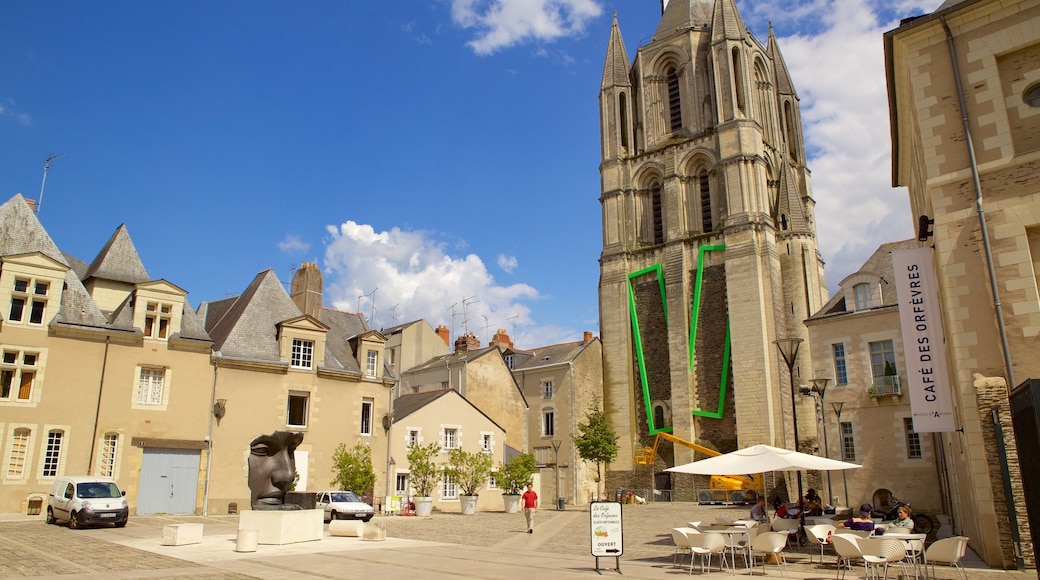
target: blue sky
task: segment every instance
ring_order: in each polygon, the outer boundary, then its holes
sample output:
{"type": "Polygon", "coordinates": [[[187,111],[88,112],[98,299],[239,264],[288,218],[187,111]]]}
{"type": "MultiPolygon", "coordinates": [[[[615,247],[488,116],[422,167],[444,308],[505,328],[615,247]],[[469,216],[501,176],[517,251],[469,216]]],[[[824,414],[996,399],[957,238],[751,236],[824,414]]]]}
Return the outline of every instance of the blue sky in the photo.
{"type": "MultiPolygon", "coordinates": [[[[285,283],[300,262],[317,262],[326,276],[326,305],[371,316],[376,329],[419,318],[486,337],[505,327],[521,349],[579,339],[583,330],[598,332],[598,257],[601,247],[597,100],[612,12],[616,11],[629,56],[652,35],[660,15],[659,0],[407,0],[383,2],[91,2],[19,2],[6,5],[0,31],[0,200],[18,193],[38,199],[45,159],[64,153],[51,164],[39,217],[61,249],[89,263],[120,224],[126,224],[150,275],[186,288],[193,305],[240,293],[258,272],[271,267],[285,283]]],[[[913,235],[905,191],[891,188],[882,34],[904,17],[933,11],[941,1],[793,0],[781,8],[764,0],[736,0],[748,27],[764,42],[771,19],[802,103],[822,248],[832,289],[880,244],[913,235]]]]}

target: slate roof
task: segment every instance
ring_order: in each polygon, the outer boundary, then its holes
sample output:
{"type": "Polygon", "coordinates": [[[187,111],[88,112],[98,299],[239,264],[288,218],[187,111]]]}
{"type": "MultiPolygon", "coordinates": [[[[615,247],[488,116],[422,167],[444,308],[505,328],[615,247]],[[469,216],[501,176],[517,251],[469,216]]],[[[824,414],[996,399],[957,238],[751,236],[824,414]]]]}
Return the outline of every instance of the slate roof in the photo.
{"type": "Polygon", "coordinates": [[[96,304],[85,288],[74,270],[70,269],[66,272],[64,281],[65,287],[62,293],[61,305],[59,311],[53,320],[51,324],[62,324],[100,328],[110,327],[110,322],[96,304]]]}
{"type": "Polygon", "coordinates": [[[567,363],[576,360],[589,344],[582,341],[577,341],[541,347],[525,352],[533,356],[513,365],[516,372],[541,367],[567,363]]]}
{"type": "Polygon", "coordinates": [[[453,389],[441,389],[439,390],[413,393],[402,395],[393,401],[394,423],[398,423],[406,417],[416,412],[444,396],[457,396],[496,426],[505,432],[505,429],[456,391],[453,389]]]}
{"type": "Polygon", "coordinates": [[[326,342],[325,357],[325,366],[329,368],[335,368],[347,371],[362,372],[348,340],[369,330],[361,315],[327,308],[322,308],[320,312],[321,322],[329,326],[326,342]]]}
{"type": "Polygon", "coordinates": [[[17,194],[0,206],[0,224],[4,224],[0,231],[0,256],[26,254],[38,252],[64,265],[70,266],[64,255],[57,247],[21,194],[17,194]]]}
{"type": "Polygon", "coordinates": [[[715,0],[671,0],[665,9],[654,35],[656,41],[673,35],[678,31],[694,27],[703,27],[713,21],[715,0]]]}
{"type": "Polygon", "coordinates": [[[630,86],[629,71],[629,61],[619,29],[616,12],[615,11],[608,44],[607,53],[601,85],[601,90],[613,86],[630,86]]]}
{"type": "MultiPolygon", "coordinates": [[[[849,275],[845,279],[858,274],[869,273],[878,275],[881,279],[882,299],[880,307],[893,306],[897,304],[897,292],[893,282],[895,278],[891,256],[891,252],[918,247],[916,240],[909,239],[900,241],[882,244],[864,263],[855,273],[849,275]]],[[[810,317],[811,321],[835,315],[849,313],[843,293],[838,293],[829,300],[817,313],[810,317]]]]}
{"type": "Polygon", "coordinates": [[[493,351],[497,353],[500,352],[497,346],[489,346],[477,350],[457,351],[444,355],[437,356],[406,371],[410,373],[441,367],[458,362],[462,362],[471,361],[481,357],[493,351]]]}
{"type": "Polygon", "coordinates": [[[135,284],[151,281],[135,247],[131,240],[125,224],[121,224],[116,230],[98,255],[90,265],[83,280],[93,277],[135,284]]]}

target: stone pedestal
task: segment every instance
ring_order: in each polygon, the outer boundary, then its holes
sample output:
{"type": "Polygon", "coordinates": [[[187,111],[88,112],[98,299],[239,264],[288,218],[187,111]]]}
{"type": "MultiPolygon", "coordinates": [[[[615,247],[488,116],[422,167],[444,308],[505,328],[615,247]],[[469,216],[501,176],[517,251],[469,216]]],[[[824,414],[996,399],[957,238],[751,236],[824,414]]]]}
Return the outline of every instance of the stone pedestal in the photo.
{"type": "Polygon", "coordinates": [[[203,531],[203,524],[199,523],[183,523],[163,526],[162,545],[167,546],[173,546],[197,544],[202,543],[203,531]]]}
{"type": "Polygon", "coordinates": [[[364,522],[358,520],[332,520],[329,524],[329,532],[331,536],[361,537],[364,522]]]}
{"type": "Polygon", "coordinates": [[[310,510],[278,511],[265,511],[251,510],[242,512],[239,522],[239,530],[256,530],[258,543],[264,545],[281,545],[308,541],[321,540],[323,536],[323,510],[318,509],[310,510]]]}
{"type": "Polygon", "coordinates": [[[385,541],[386,537],[385,522],[368,522],[363,524],[362,539],[364,541],[385,541]]]}

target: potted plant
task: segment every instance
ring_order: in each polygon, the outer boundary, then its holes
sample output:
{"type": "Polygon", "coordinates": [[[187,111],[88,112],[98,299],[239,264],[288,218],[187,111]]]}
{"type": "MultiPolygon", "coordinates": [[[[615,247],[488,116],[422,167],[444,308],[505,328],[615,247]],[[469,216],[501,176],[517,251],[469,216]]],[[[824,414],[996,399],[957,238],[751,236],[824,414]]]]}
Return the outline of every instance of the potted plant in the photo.
{"type": "Polygon", "coordinates": [[[424,517],[429,516],[432,510],[432,493],[439,480],[438,469],[435,459],[441,448],[439,444],[435,442],[424,446],[416,444],[409,445],[407,457],[411,482],[416,491],[417,495],[414,499],[416,510],[416,515],[424,517]]]}
{"type": "Polygon", "coordinates": [[[499,486],[503,491],[504,509],[506,513],[517,513],[521,495],[526,485],[537,470],[535,459],[533,455],[528,453],[520,453],[501,465],[496,476],[499,486]]]}
{"type": "Polygon", "coordinates": [[[479,491],[487,484],[493,465],[493,459],[490,453],[480,451],[472,453],[457,448],[450,451],[448,465],[444,472],[451,476],[459,486],[461,492],[460,497],[461,510],[464,515],[473,515],[476,510],[476,504],[479,491]]]}

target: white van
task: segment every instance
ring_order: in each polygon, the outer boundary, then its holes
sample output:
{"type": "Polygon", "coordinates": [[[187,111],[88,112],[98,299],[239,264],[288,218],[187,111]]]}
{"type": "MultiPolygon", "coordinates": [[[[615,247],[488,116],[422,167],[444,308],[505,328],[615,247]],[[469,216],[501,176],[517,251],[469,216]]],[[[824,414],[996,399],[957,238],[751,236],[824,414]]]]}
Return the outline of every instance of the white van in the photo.
{"type": "Polygon", "coordinates": [[[69,527],[75,529],[87,524],[111,523],[118,527],[126,526],[128,518],[128,506],[125,495],[111,479],[89,476],[68,476],[58,478],[51,487],[46,515],[47,524],[53,524],[60,520],[68,522],[69,527]]]}

